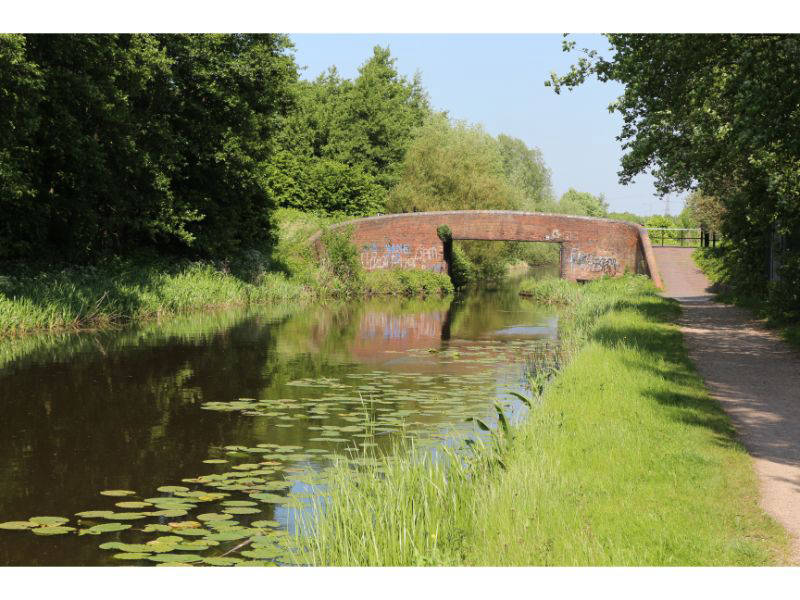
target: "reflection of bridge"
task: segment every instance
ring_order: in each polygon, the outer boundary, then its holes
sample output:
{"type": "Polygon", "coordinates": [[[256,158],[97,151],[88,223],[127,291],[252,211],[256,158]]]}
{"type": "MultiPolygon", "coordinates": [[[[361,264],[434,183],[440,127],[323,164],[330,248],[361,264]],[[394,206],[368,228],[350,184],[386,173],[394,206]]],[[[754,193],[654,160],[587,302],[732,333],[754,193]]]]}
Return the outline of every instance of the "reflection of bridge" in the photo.
{"type": "MultiPolygon", "coordinates": [[[[447,226],[454,240],[523,241],[558,243],[561,248],[561,277],[573,280],[590,280],[606,275],[620,275],[626,271],[647,274],[661,287],[647,231],[641,226],[627,222],[598,218],[511,211],[452,211],[446,212],[407,213],[357,219],[336,225],[332,229],[353,227],[353,240],[360,252],[362,264],[366,270],[393,268],[415,268],[447,272],[450,241],[441,239],[437,231],[441,226],[447,226]]],[[[318,235],[311,239],[322,251],[318,235]]]]}

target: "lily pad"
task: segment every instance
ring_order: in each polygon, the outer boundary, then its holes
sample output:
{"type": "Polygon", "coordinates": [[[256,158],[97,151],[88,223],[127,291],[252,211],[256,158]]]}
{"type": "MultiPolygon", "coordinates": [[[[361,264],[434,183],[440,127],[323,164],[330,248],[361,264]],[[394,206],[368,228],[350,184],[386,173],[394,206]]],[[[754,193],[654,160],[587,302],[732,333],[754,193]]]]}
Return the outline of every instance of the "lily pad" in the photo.
{"type": "Polygon", "coordinates": [[[177,534],[183,536],[190,536],[188,537],[197,536],[201,537],[212,533],[208,530],[202,529],[178,529],[173,532],[177,534]]]}
{"type": "Polygon", "coordinates": [[[89,528],[80,530],[79,535],[99,535],[105,533],[116,532],[130,529],[132,526],[128,524],[116,523],[106,523],[93,526],[89,528]]]}
{"type": "Polygon", "coordinates": [[[43,526],[59,526],[65,524],[70,520],[67,518],[62,517],[46,516],[37,516],[29,519],[29,521],[38,525],[43,526]]]}
{"type": "Polygon", "coordinates": [[[121,560],[141,560],[149,558],[152,555],[149,553],[140,552],[138,553],[120,553],[113,556],[113,558],[121,560]]]}
{"type": "Polygon", "coordinates": [[[226,541],[234,541],[244,539],[250,537],[250,532],[246,530],[230,530],[232,531],[225,530],[215,534],[208,535],[206,539],[223,542],[226,541]]]}
{"type": "Polygon", "coordinates": [[[257,493],[255,494],[251,494],[250,497],[261,501],[265,503],[272,503],[281,504],[287,501],[287,498],[276,494],[268,493],[257,493]]]}
{"type": "MultiPolygon", "coordinates": [[[[208,550],[210,546],[206,544],[200,544],[192,542],[187,542],[185,543],[179,544],[174,547],[175,550],[186,551],[201,551],[208,550]]],[[[198,542],[204,540],[195,540],[198,542]]]]}
{"type": "Polygon", "coordinates": [[[62,526],[46,526],[40,527],[31,530],[34,534],[39,535],[45,536],[54,535],[60,535],[70,533],[76,530],[74,527],[62,526]]]}
{"type": "Polygon", "coordinates": [[[208,557],[203,559],[203,563],[213,566],[232,566],[242,562],[242,560],[234,557],[208,557]]]}
{"type": "Polygon", "coordinates": [[[231,514],[209,513],[205,513],[196,516],[199,521],[218,521],[225,520],[233,518],[231,514]]]}
{"type": "Polygon", "coordinates": [[[120,497],[134,495],[137,493],[135,491],[125,490],[106,490],[100,492],[101,495],[115,497],[120,497]]]}
{"type": "Polygon", "coordinates": [[[259,528],[272,527],[277,527],[281,525],[278,521],[270,520],[259,520],[251,522],[251,527],[259,528]]]}
{"type": "Polygon", "coordinates": [[[136,520],[141,519],[146,517],[147,515],[141,513],[131,512],[123,512],[119,513],[112,513],[104,518],[118,520],[136,520]]]}
{"type": "Polygon", "coordinates": [[[255,559],[273,559],[283,554],[283,551],[277,547],[261,547],[241,552],[242,556],[255,559]]]}
{"type": "Polygon", "coordinates": [[[256,514],[262,512],[259,508],[245,507],[227,507],[223,509],[224,513],[231,515],[237,515],[256,514]]]}
{"type": "Polygon", "coordinates": [[[77,513],[76,512],[76,516],[89,519],[100,518],[104,518],[108,516],[113,514],[113,511],[105,510],[92,510],[90,511],[85,511],[77,513]]]}
{"type": "Polygon", "coordinates": [[[161,536],[150,541],[147,545],[173,544],[182,543],[183,541],[182,537],[171,535],[173,536],[161,536]]]}
{"type": "Polygon", "coordinates": [[[153,516],[169,518],[173,518],[185,516],[188,512],[187,510],[179,509],[165,509],[163,510],[147,512],[147,516],[153,516]]]}
{"type": "Polygon", "coordinates": [[[167,553],[162,553],[148,556],[147,559],[154,562],[167,563],[186,563],[199,562],[203,560],[202,556],[191,554],[167,553]]]}
{"type": "Polygon", "coordinates": [[[182,486],[162,486],[158,488],[157,487],[157,491],[164,493],[169,493],[184,492],[189,491],[189,488],[182,486]]]}
{"type": "Polygon", "coordinates": [[[203,463],[210,464],[222,464],[230,462],[224,459],[208,459],[203,461],[203,463]]]}
{"type": "Polygon", "coordinates": [[[256,506],[259,504],[251,501],[233,500],[228,501],[221,502],[224,506],[243,507],[249,507],[256,506]]]}
{"type": "Polygon", "coordinates": [[[174,529],[184,529],[197,528],[202,527],[200,523],[196,521],[183,521],[179,522],[175,522],[169,523],[169,526],[174,529]]]}
{"type": "Polygon", "coordinates": [[[147,502],[135,501],[125,501],[121,502],[114,503],[116,507],[130,509],[145,508],[153,505],[147,502]]]}
{"type": "Polygon", "coordinates": [[[9,522],[0,523],[0,529],[13,530],[24,530],[31,529],[37,526],[36,524],[29,521],[11,521],[9,522]]]}
{"type": "MultiPolygon", "coordinates": [[[[106,549],[117,549],[123,552],[128,553],[145,553],[149,554],[154,552],[153,547],[145,544],[137,544],[115,543],[110,543],[106,549]]],[[[100,546],[103,548],[103,545],[100,546]]]]}

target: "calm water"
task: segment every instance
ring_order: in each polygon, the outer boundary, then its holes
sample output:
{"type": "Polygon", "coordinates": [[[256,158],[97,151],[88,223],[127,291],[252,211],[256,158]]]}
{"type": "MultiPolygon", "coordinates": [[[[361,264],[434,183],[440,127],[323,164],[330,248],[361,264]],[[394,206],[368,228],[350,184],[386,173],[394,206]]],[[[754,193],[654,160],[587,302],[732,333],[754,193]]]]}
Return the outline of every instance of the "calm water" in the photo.
{"type": "Polygon", "coordinates": [[[231,561],[273,560],[279,551],[270,552],[292,526],[293,516],[328,461],[353,449],[384,450],[401,431],[433,442],[469,432],[468,416],[491,419],[495,400],[504,401],[513,417],[521,415],[521,407],[510,401],[508,391],[523,388],[526,351],[556,338],[556,319],[546,310],[518,297],[512,285],[494,292],[474,292],[454,300],[371,302],[294,309],[285,307],[194,316],[119,332],[30,338],[0,346],[0,522],[23,521],[36,516],[69,517],[68,526],[84,530],[97,525],[120,522],[127,530],[97,534],[36,535],[30,530],[0,530],[0,565],[153,565],[142,550],[174,560],[176,555],[190,556],[193,562],[221,556],[256,533],[258,541],[228,555],[231,561]],[[192,532],[168,524],[190,520],[200,523],[192,532]],[[101,495],[108,489],[135,492],[124,496],[101,495]],[[101,516],[75,517],[81,511],[107,511],[101,516]],[[154,547],[136,546],[160,538],[154,547]],[[134,546],[98,547],[113,542],[134,546]],[[159,492],[160,486],[180,486],[159,492]]]}

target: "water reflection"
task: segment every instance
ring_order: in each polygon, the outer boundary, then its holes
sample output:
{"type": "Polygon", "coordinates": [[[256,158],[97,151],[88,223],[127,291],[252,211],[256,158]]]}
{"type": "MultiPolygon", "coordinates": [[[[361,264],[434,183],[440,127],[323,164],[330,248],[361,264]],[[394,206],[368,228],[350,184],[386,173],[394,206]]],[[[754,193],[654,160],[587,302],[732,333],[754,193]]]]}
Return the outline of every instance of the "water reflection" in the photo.
{"type": "MultiPolygon", "coordinates": [[[[0,345],[0,394],[3,416],[0,426],[0,521],[23,520],[35,515],[62,515],[111,506],[97,491],[107,489],[131,489],[146,499],[158,486],[228,469],[204,464],[204,459],[231,457],[230,444],[252,449],[268,444],[317,452],[290,464],[291,457],[274,448],[277,478],[319,469],[345,438],[362,446],[366,444],[358,426],[365,397],[385,442],[401,427],[412,426],[443,431],[469,414],[490,408],[492,400],[519,381],[521,370],[514,358],[531,338],[555,338],[555,318],[507,288],[493,292],[474,292],[455,300],[368,302],[306,308],[297,312],[287,307],[197,315],[118,332],[30,338],[0,345]],[[227,411],[202,409],[243,398],[253,399],[253,406],[227,411]],[[469,401],[463,400],[465,385],[474,391],[469,401]]],[[[96,548],[104,539],[75,535],[41,538],[22,531],[0,531],[0,565],[110,564],[109,555],[96,548]]],[[[257,518],[286,520],[286,511],[266,503],[257,518]]]]}

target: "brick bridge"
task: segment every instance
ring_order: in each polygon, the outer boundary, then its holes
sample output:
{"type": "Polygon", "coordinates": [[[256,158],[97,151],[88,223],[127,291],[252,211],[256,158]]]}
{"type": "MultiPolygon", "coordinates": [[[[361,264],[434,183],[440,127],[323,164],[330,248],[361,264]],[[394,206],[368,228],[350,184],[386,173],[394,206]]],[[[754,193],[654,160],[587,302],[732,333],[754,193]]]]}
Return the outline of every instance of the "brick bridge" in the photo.
{"type": "MultiPolygon", "coordinates": [[[[394,268],[415,268],[447,273],[446,242],[439,238],[438,227],[446,225],[451,230],[453,240],[513,241],[558,243],[561,247],[560,272],[562,278],[573,280],[590,280],[606,275],[619,275],[627,271],[649,275],[658,287],[662,287],[647,232],[643,227],[629,222],[598,218],[511,211],[466,210],[462,211],[404,213],[358,219],[334,225],[331,230],[353,227],[352,240],[358,249],[363,267],[367,270],[394,268]]],[[[311,239],[319,252],[323,250],[318,233],[311,239]]]]}

